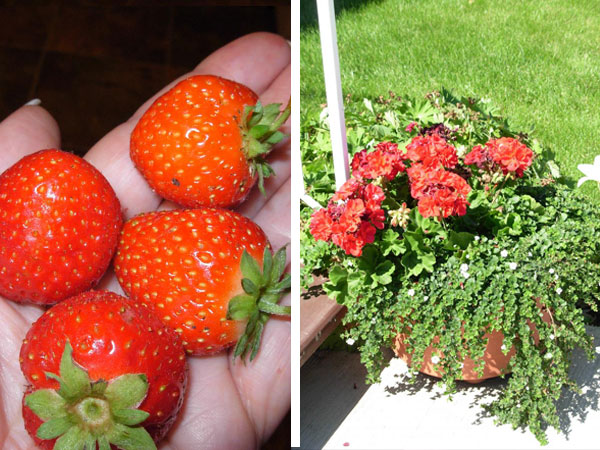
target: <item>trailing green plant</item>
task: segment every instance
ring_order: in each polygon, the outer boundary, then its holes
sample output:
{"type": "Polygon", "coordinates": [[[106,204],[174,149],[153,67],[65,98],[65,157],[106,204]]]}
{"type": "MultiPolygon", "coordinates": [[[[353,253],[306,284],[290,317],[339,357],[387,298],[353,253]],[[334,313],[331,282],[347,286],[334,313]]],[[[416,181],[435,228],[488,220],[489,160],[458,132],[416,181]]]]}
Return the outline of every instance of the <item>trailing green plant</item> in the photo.
{"type": "Polygon", "coordinates": [[[327,275],[328,280],[323,286],[328,295],[349,308],[343,323],[351,324],[344,336],[357,342],[370,382],[377,382],[386,363],[381,352],[382,346],[391,347],[399,332],[407,336],[405,343],[412,356],[411,371],[418,372],[428,348],[433,345],[436,365],[448,394],[453,394],[466,356],[475,361],[477,374],[483,374],[486,333],[496,330],[504,334],[503,353],[516,352],[507,369],[511,374],[499,397],[486,406],[502,423],[529,427],[541,443],[547,443],[544,428],[559,425],[555,403],[565,388],[578,389],[568,375],[573,349],[582,348],[590,360],[594,357],[593,341],[585,331],[586,311],[597,314],[600,297],[600,211],[587,198],[563,184],[550,152],[525,133],[515,133],[487,100],[459,98],[444,90],[427,95],[426,100],[402,99],[395,95],[373,101],[347,102],[347,130],[354,177],[334,193],[326,115],[302,118],[302,151],[306,183],[310,194],[325,207],[317,212],[302,208],[301,253],[304,287],[311,283],[313,274],[327,275]]]}

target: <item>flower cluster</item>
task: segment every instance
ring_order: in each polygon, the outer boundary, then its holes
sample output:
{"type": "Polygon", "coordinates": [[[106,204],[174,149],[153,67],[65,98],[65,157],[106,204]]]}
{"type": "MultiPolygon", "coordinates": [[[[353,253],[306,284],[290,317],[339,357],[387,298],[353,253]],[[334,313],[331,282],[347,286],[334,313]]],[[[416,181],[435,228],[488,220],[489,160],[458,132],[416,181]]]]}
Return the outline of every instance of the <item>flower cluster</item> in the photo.
{"type": "Polygon", "coordinates": [[[467,197],[471,189],[465,179],[455,173],[438,168],[432,169],[418,163],[412,165],[408,170],[408,174],[410,182],[411,196],[418,201],[418,208],[421,215],[426,218],[431,217],[446,218],[452,215],[456,215],[461,216],[466,214],[468,202],[467,197]]]}
{"type": "Polygon", "coordinates": [[[531,165],[533,158],[533,152],[526,146],[517,140],[513,138],[504,137],[499,139],[490,140],[483,147],[479,145],[474,147],[471,152],[465,155],[464,163],[468,165],[475,165],[480,169],[493,172],[497,166],[500,168],[505,176],[510,173],[518,177],[522,177],[525,170],[531,165]]]}
{"type": "Polygon", "coordinates": [[[385,196],[382,188],[372,183],[365,184],[351,177],[334,195],[326,208],[320,209],[313,214],[310,226],[311,233],[316,240],[331,241],[342,249],[348,254],[361,257],[363,246],[374,241],[376,229],[383,229],[385,215],[381,205],[385,196]]]}
{"type": "Polygon", "coordinates": [[[416,136],[406,148],[406,158],[414,162],[420,162],[424,167],[433,169],[441,167],[452,169],[458,164],[458,158],[455,148],[447,143],[443,138],[436,134],[431,135],[421,136],[416,136]]]}
{"type": "Polygon", "coordinates": [[[461,161],[455,148],[437,133],[415,136],[403,152],[396,144],[388,142],[378,143],[372,152],[365,149],[355,154],[351,163],[352,176],[334,195],[326,208],[319,210],[312,215],[310,226],[311,234],[318,240],[331,241],[353,256],[361,256],[364,245],[374,242],[376,231],[384,228],[387,215],[390,226],[407,228],[411,207],[416,206],[421,216],[442,221],[452,216],[465,216],[469,204],[468,197],[472,189],[464,175],[471,172],[463,165],[474,165],[487,172],[510,173],[520,177],[531,164],[534,153],[516,139],[506,138],[491,140],[483,146],[477,145],[461,161]],[[397,189],[398,183],[392,184],[393,179],[405,183],[406,189],[397,189]],[[386,211],[382,208],[382,202],[387,198],[386,211]]]}
{"type": "Polygon", "coordinates": [[[406,168],[403,162],[403,154],[398,148],[397,144],[386,142],[378,144],[373,152],[367,153],[366,149],[359,152],[354,156],[351,165],[353,177],[360,180],[365,179],[375,179],[382,177],[388,180],[394,179],[399,172],[404,172],[406,168]]]}

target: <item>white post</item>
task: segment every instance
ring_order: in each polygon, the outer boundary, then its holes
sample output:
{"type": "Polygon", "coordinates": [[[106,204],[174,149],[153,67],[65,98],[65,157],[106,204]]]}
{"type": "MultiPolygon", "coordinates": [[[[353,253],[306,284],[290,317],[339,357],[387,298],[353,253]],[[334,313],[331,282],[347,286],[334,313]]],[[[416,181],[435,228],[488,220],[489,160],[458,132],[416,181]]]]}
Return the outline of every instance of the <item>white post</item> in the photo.
{"type": "Polygon", "coordinates": [[[336,186],[337,190],[349,177],[349,166],[344,115],[344,111],[339,64],[336,30],[334,4],[333,0],[316,0],[323,61],[325,85],[326,90],[333,158],[336,186]]]}

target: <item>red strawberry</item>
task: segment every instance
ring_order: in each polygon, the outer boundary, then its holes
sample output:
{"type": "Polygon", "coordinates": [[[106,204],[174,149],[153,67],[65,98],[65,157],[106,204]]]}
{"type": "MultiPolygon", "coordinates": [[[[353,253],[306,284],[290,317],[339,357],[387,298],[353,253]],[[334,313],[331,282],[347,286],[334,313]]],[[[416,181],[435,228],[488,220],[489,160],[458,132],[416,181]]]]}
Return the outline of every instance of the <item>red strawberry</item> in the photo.
{"type": "Polygon", "coordinates": [[[155,448],[154,444],[164,437],[173,423],[182,404],[187,378],[187,364],[179,336],[167,327],[146,307],[113,293],[104,291],[89,291],[61,302],[44,313],[32,326],[23,342],[20,354],[21,368],[29,384],[24,397],[23,416],[27,430],[41,448],[77,448],[96,449],[96,441],[100,450],[108,449],[110,444],[126,450],[155,448]]]}
{"type": "Polygon", "coordinates": [[[264,107],[257,103],[258,96],[247,87],[232,81],[211,75],[197,75],[182,81],[154,102],[140,119],[131,136],[131,158],[153,189],[161,196],[187,207],[210,206],[230,207],[240,203],[245,199],[258,177],[261,190],[263,178],[274,173],[264,158],[272,146],[285,136],[277,130],[289,116],[289,107],[280,113],[280,104],[272,104],[264,107]]]}
{"type": "Polygon", "coordinates": [[[289,314],[289,307],[277,306],[277,301],[290,285],[289,273],[282,278],[285,266],[285,249],[281,250],[273,257],[266,237],[260,227],[240,214],[225,210],[206,208],[194,210],[180,210],[146,213],[129,220],[124,226],[114,265],[119,282],[127,294],[133,299],[153,306],[159,317],[181,335],[188,353],[199,355],[216,353],[238,342],[235,354],[245,356],[248,349],[252,360],[258,349],[261,332],[270,314],[289,314]]]}
{"type": "Polygon", "coordinates": [[[115,251],[123,221],[119,202],[111,186],[100,172],[80,157],[55,149],[40,151],[23,158],[0,176],[0,294],[14,301],[42,304],[52,304],[88,289],[96,284],[105,272],[115,251]]]}

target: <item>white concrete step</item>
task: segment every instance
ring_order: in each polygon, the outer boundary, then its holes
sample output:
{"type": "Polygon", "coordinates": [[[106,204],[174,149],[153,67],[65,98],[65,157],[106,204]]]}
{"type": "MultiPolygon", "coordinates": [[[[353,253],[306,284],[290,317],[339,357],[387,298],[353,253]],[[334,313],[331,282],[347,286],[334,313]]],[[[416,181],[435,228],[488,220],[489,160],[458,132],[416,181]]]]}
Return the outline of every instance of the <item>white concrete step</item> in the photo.
{"type": "MultiPolygon", "coordinates": [[[[407,365],[390,353],[391,365],[382,372],[382,383],[369,386],[365,385],[365,370],[360,363],[358,354],[328,351],[318,351],[301,369],[301,449],[541,449],[600,449],[600,357],[589,363],[581,351],[576,352],[570,374],[583,391],[579,395],[566,390],[558,404],[562,434],[550,428],[547,433],[549,445],[542,447],[530,431],[495,425],[492,417],[486,417],[480,405],[493,399],[505,381],[501,379],[492,379],[476,385],[461,383],[451,402],[436,385],[437,379],[419,374],[415,384],[407,383],[407,365]]],[[[594,336],[597,353],[600,353],[600,327],[588,327],[588,332],[594,336]]]]}

